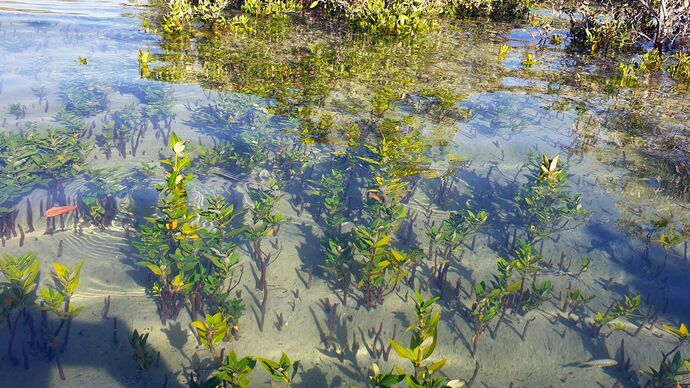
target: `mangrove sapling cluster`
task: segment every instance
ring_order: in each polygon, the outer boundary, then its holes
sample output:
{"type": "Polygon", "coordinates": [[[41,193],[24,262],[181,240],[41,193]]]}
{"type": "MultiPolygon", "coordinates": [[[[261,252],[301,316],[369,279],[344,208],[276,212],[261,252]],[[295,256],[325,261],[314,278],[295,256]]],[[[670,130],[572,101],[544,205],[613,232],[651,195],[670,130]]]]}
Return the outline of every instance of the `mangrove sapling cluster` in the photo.
{"type": "Polygon", "coordinates": [[[472,338],[473,354],[476,350],[476,345],[479,335],[481,335],[495,316],[499,318],[493,330],[489,329],[494,337],[509,310],[512,314],[522,314],[537,307],[550,298],[552,293],[551,281],[537,282],[538,263],[543,259],[535,250],[531,244],[521,241],[512,261],[501,258],[497,261],[497,274],[494,274],[489,287],[483,280],[476,284],[475,291],[477,299],[473,302],[471,310],[474,321],[475,332],[472,338]],[[531,280],[531,285],[527,284],[531,280]]]}
{"type": "Polygon", "coordinates": [[[40,289],[41,303],[36,306],[36,292],[38,285],[40,262],[34,255],[29,254],[16,257],[4,254],[0,262],[0,271],[5,279],[0,285],[0,316],[7,324],[10,333],[7,352],[9,361],[19,365],[15,352],[15,344],[20,333],[20,327],[24,328],[23,332],[28,334],[28,338],[23,339],[22,344],[23,366],[29,369],[29,349],[43,351],[49,359],[55,358],[61,380],[65,379],[60,357],[67,347],[72,319],[79,314],[81,308],[74,305],[71,300],[80,281],[81,271],[84,261],[80,261],[72,270],[60,263],[53,263],[52,278],[54,285],[40,289]],[[32,313],[37,307],[41,312],[40,325],[37,332],[32,313]],[[58,320],[58,323],[51,322],[48,317],[48,312],[52,312],[58,320]]]}
{"type": "MultiPolygon", "coordinates": [[[[246,16],[243,20],[237,16],[229,18],[228,8],[230,4],[230,0],[203,0],[193,3],[188,0],[167,0],[163,2],[165,10],[161,23],[161,26],[166,34],[175,35],[187,30],[191,30],[200,25],[205,27],[214,31],[227,26],[232,31],[236,31],[231,27],[235,27],[238,23],[242,25],[246,25],[246,16]]],[[[254,1],[251,6],[249,1],[246,6],[242,3],[243,11],[248,13],[251,10],[261,9],[262,1],[254,1]]],[[[268,1],[267,4],[274,4],[278,6],[285,3],[281,1],[268,1]]],[[[274,8],[268,8],[272,11],[274,8]]]]}
{"type": "Polygon", "coordinates": [[[378,388],[390,388],[403,381],[410,387],[428,387],[439,388],[444,387],[457,388],[465,385],[459,380],[446,381],[446,377],[434,377],[448,360],[444,359],[433,361],[429,360],[437,345],[438,324],[441,318],[440,312],[434,313],[433,304],[440,298],[436,297],[426,300],[417,291],[415,301],[415,313],[417,322],[408,327],[407,331],[412,333],[409,346],[405,346],[393,339],[389,340],[393,349],[399,357],[410,362],[412,369],[412,373],[407,373],[404,369],[397,367],[386,373],[382,373],[376,363],[372,365],[373,375],[369,377],[371,385],[378,388]]]}
{"type": "MultiPolygon", "coordinates": [[[[483,280],[475,285],[476,300],[472,304],[471,311],[474,319],[475,333],[471,340],[474,354],[478,337],[489,325],[493,318],[498,317],[495,327],[491,332],[495,336],[508,311],[512,314],[523,314],[538,307],[553,296],[553,286],[550,280],[537,281],[540,274],[561,273],[576,277],[589,268],[589,259],[583,259],[579,273],[569,272],[570,266],[565,267],[562,256],[561,262],[555,270],[551,259],[546,265],[542,259],[543,241],[567,226],[568,222],[582,215],[579,196],[570,194],[567,190],[567,177],[565,171],[559,164],[559,156],[550,159],[544,155],[532,168],[530,178],[515,198],[519,208],[518,213],[521,217],[520,224],[526,228],[522,233],[523,238],[518,237],[516,228],[509,249],[513,249],[513,259],[509,261],[500,257],[497,263],[497,272],[488,286],[483,280]],[[541,243],[539,249],[534,246],[537,242],[541,243]]],[[[566,293],[563,310],[575,307],[584,307],[589,300],[586,296],[569,289],[566,293]]]]}
{"type": "Polygon", "coordinates": [[[184,171],[192,161],[185,151],[187,142],[183,141],[173,132],[169,140],[169,146],[173,154],[173,159],[161,161],[168,166],[165,183],[155,186],[160,193],[157,216],[149,218],[150,224],[142,226],[138,233],[139,239],[134,244],[143,260],[139,264],[149,269],[155,278],[150,290],[157,302],[163,323],[170,319],[175,319],[182,307],[187,306],[193,319],[199,314],[219,312],[238,314],[227,317],[235,323],[243,309],[243,304],[230,297],[230,291],[240,282],[234,271],[239,266],[239,254],[230,239],[243,232],[243,228],[232,228],[231,223],[237,215],[233,206],[221,198],[210,199],[206,209],[193,209],[188,204],[187,184],[193,177],[184,171]],[[203,227],[198,224],[200,218],[208,221],[209,227],[203,227]]]}
{"type": "Polygon", "coordinates": [[[285,388],[292,386],[294,379],[299,371],[300,363],[299,359],[293,362],[286,353],[283,352],[280,358],[276,361],[269,359],[250,356],[246,356],[242,358],[238,358],[234,350],[231,350],[207,380],[203,380],[199,372],[191,374],[190,383],[190,388],[214,388],[221,387],[242,388],[249,387],[252,380],[250,376],[258,362],[268,374],[272,380],[283,383],[285,388]]]}
{"type": "Polygon", "coordinates": [[[228,0],[205,0],[194,2],[187,0],[167,0],[162,3],[163,15],[160,24],[167,35],[178,35],[190,30],[206,28],[217,32],[222,28],[228,26],[232,32],[238,17],[228,18],[237,9],[246,14],[256,16],[271,16],[279,19],[286,18],[288,14],[309,13],[319,17],[330,16],[345,20],[353,30],[362,31],[380,35],[394,35],[411,36],[437,26],[441,15],[447,15],[450,19],[458,16],[469,17],[489,17],[505,20],[523,18],[527,13],[532,3],[522,0],[514,0],[497,3],[487,0],[473,2],[458,0],[436,0],[416,5],[398,1],[387,3],[369,3],[361,4],[353,2],[329,0],[317,0],[310,3],[304,3],[294,0],[248,0],[238,3],[233,3],[228,0]]]}
{"type": "Polygon", "coordinates": [[[259,322],[259,329],[263,331],[267,309],[268,291],[268,268],[278,257],[282,251],[282,247],[276,250],[268,251],[262,243],[267,237],[276,236],[281,225],[287,223],[287,219],[281,214],[274,212],[275,205],[280,198],[277,180],[271,177],[266,183],[265,187],[250,188],[249,192],[249,196],[253,203],[250,210],[253,226],[245,232],[246,237],[251,243],[251,253],[259,271],[259,276],[257,282],[257,288],[263,292],[260,308],[261,312],[261,318],[259,322]]]}
{"type": "MultiPolygon", "coordinates": [[[[420,175],[428,169],[429,161],[424,154],[426,148],[418,132],[398,136],[394,141],[388,139],[384,133],[386,129],[380,127],[381,135],[376,145],[364,145],[368,154],[356,157],[368,166],[369,177],[361,218],[361,225],[354,226],[354,238],[355,258],[359,270],[355,277],[357,286],[360,290],[360,301],[369,309],[382,303],[385,296],[391,293],[405,276],[410,265],[406,252],[393,247],[393,240],[402,223],[408,215],[405,203],[409,200],[421,178],[420,175]]],[[[374,98],[374,116],[381,117],[388,108],[388,102],[374,98]]]]}
{"type": "MultiPolygon", "coordinates": [[[[371,120],[363,124],[376,134],[376,143],[360,145],[353,141],[350,145],[356,162],[364,162],[367,169],[363,170],[354,164],[345,170],[334,170],[322,176],[320,181],[314,182],[315,192],[321,200],[315,215],[318,221],[323,213],[324,236],[322,245],[326,260],[325,270],[330,273],[335,286],[343,290],[343,302],[347,303],[352,278],[358,290],[360,302],[369,309],[382,303],[384,298],[394,290],[400,281],[407,277],[407,282],[413,284],[412,277],[408,277],[408,269],[414,268],[413,274],[423,258],[415,244],[403,250],[394,246],[409,244],[415,217],[409,217],[405,203],[409,201],[424,174],[429,174],[430,159],[424,154],[429,150],[418,131],[411,129],[409,123],[384,117],[397,95],[385,87],[374,94],[371,101],[372,107],[371,120]],[[350,184],[364,182],[365,192],[359,216],[351,214],[351,199],[346,197],[352,190],[350,184]],[[409,225],[401,234],[399,229],[405,220],[409,225]],[[353,222],[350,228],[348,220],[353,222]]],[[[464,226],[450,225],[443,236],[447,248],[439,253],[448,257],[454,254],[459,254],[458,250],[464,238],[483,224],[488,216],[484,212],[477,214],[471,212],[464,218],[460,218],[464,226]]],[[[438,265],[438,277],[443,279],[447,270],[438,265]]]]}

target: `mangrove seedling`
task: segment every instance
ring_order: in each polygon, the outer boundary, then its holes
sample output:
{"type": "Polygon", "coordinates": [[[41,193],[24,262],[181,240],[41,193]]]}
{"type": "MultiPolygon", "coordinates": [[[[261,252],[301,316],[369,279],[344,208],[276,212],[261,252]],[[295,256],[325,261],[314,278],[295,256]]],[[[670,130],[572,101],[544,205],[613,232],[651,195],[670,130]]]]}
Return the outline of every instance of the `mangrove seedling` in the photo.
{"type": "Polygon", "coordinates": [[[86,260],[82,260],[71,270],[65,265],[58,263],[53,263],[53,270],[52,274],[56,285],[55,287],[49,287],[41,289],[41,295],[43,298],[47,309],[55,313],[61,321],[57,329],[53,334],[56,338],[66,323],[64,338],[60,352],[64,352],[68,342],[71,324],[72,319],[81,312],[81,307],[74,306],[71,302],[72,297],[80,281],[81,269],[86,260]]]}
{"type": "Polygon", "coordinates": [[[525,69],[529,69],[533,66],[542,64],[543,62],[535,58],[534,57],[531,53],[526,53],[523,59],[522,63],[525,69]]]}
{"type": "Polygon", "coordinates": [[[212,374],[210,378],[206,383],[205,387],[214,387],[227,385],[232,388],[248,388],[251,381],[249,377],[253,370],[256,364],[256,359],[250,355],[239,359],[233,349],[226,357],[224,362],[218,367],[218,371],[212,374]]]}
{"type": "Polygon", "coordinates": [[[601,331],[601,329],[605,326],[614,331],[623,329],[617,320],[621,318],[629,319],[634,316],[639,315],[639,311],[641,304],[641,300],[640,295],[630,297],[626,295],[623,300],[617,301],[610,305],[605,312],[598,312],[594,318],[594,323],[593,328],[597,336],[601,331]]]}
{"type": "Polygon", "coordinates": [[[212,315],[207,314],[204,321],[195,321],[191,323],[192,327],[196,330],[200,343],[207,347],[213,356],[217,364],[221,364],[221,355],[216,352],[216,345],[220,343],[226,336],[228,332],[227,319],[221,313],[217,313],[212,315]]]}
{"type": "Polygon", "coordinates": [[[567,311],[569,317],[572,312],[576,312],[579,316],[583,316],[586,305],[596,296],[591,295],[591,296],[586,295],[584,292],[578,289],[574,289],[574,290],[569,287],[565,292],[563,306],[562,311],[565,312],[567,311]]]}
{"type": "Polygon", "coordinates": [[[154,358],[151,350],[147,343],[149,333],[139,333],[135,328],[129,338],[129,342],[133,351],[132,358],[137,364],[138,371],[143,371],[149,369],[154,362],[154,358]]]}
{"type": "Polygon", "coordinates": [[[49,311],[55,314],[61,322],[56,329],[52,329],[48,323],[46,313],[42,314],[42,321],[41,325],[43,338],[49,357],[54,357],[62,380],[65,379],[59,354],[65,351],[68,342],[70,329],[72,319],[81,312],[81,308],[75,306],[71,303],[71,299],[80,281],[81,269],[84,263],[83,259],[71,270],[61,263],[53,263],[53,278],[55,285],[44,288],[40,290],[40,294],[43,300],[41,303],[41,310],[45,312],[49,311]],[[60,336],[63,328],[65,328],[65,332],[62,340],[60,336]]]}
{"type": "Polygon", "coordinates": [[[14,343],[17,333],[19,320],[22,316],[28,324],[31,330],[32,344],[34,339],[34,333],[30,309],[34,304],[36,294],[37,284],[36,280],[39,273],[40,262],[34,255],[28,254],[16,257],[8,255],[4,255],[0,262],[0,271],[5,276],[5,281],[0,283],[0,302],[2,315],[6,317],[7,324],[10,334],[7,353],[9,358],[14,364],[18,363],[13,351],[14,343]]]}
{"type": "Polygon", "coordinates": [[[126,187],[123,184],[123,179],[114,174],[114,170],[107,169],[89,170],[86,175],[87,182],[87,188],[78,197],[78,203],[80,210],[80,214],[89,221],[103,228],[110,226],[117,214],[117,210],[116,197],[125,191],[126,187]]]}
{"type": "Polygon", "coordinates": [[[409,387],[460,387],[464,385],[458,380],[453,380],[446,382],[446,377],[434,377],[448,360],[443,359],[433,362],[427,361],[433,353],[437,343],[437,327],[441,317],[439,312],[434,313],[433,304],[440,299],[436,297],[424,301],[420,293],[416,291],[415,306],[415,314],[417,318],[417,322],[408,327],[407,331],[413,331],[408,348],[391,338],[390,343],[398,356],[409,361],[412,365],[413,372],[408,374],[400,368],[395,367],[396,373],[381,374],[376,365],[373,367],[374,375],[371,379],[375,387],[390,387],[404,379],[409,387]]]}
{"type": "Polygon", "coordinates": [[[525,227],[525,240],[529,243],[534,243],[541,240],[540,253],[541,254],[544,240],[551,237],[555,233],[564,229],[570,221],[574,220],[583,215],[580,203],[580,196],[571,194],[567,191],[568,185],[566,171],[560,166],[559,157],[549,158],[544,155],[541,159],[534,163],[530,171],[531,175],[528,182],[523,186],[520,192],[515,198],[519,208],[520,221],[525,227]]]}
{"type": "Polygon", "coordinates": [[[680,381],[681,377],[690,374],[690,360],[683,358],[680,352],[675,352],[673,358],[669,360],[668,357],[672,352],[664,354],[659,366],[658,369],[651,367],[647,370],[643,370],[642,373],[650,378],[643,386],[651,388],[678,387],[687,383],[687,379],[680,381]]]}
{"type": "Polygon", "coordinates": [[[277,235],[280,225],[287,222],[283,215],[273,212],[276,203],[280,197],[278,193],[278,181],[271,177],[268,180],[266,188],[250,188],[250,197],[253,201],[253,205],[250,211],[252,218],[253,226],[245,232],[245,236],[251,241],[252,255],[257,266],[260,274],[257,284],[257,288],[263,292],[261,304],[261,319],[259,323],[260,330],[263,330],[266,312],[266,308],[268,295],[268,268],[278,257],[282,251],[282,248],[272,252],[265,252],[262,247],[263,240],[267,237],[277,235]]]}
{"type": "MultiPolygon", "coordinates": [[[[454,262],[459,262],[463,251],[462,245],[465,240],[470,234],[474,234],[488,219],[488,215],[484,210],[477,213],[467,210],[467,215],[462,215],[456,212],[451,212],[446,220],[443,221],[440,227],[436,227],[435,225],[427,226],[426,234],[430,239],[430,244],[429,249],[430,255],[429,259],[433,261],[433,269],[435,278],[442,298],[447,275],[450,265],[454,262]]],[[[474,245],[474,240],[473,238],[472,249],[474,245]]]]}

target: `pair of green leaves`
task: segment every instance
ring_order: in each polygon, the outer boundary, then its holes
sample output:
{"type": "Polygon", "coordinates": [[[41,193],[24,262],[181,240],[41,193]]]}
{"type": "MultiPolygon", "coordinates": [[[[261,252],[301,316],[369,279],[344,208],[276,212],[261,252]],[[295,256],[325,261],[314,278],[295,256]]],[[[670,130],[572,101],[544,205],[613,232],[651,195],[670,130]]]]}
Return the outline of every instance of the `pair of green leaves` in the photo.
{"type": "Polygon", "coordinates": [[[277,362],[269,359],[261,358],[257,359],[259,362],[274,380],[284,382],[288,388],[297,374],[300,363],[299,360],[292,362],[286,353],[283,352],[280,358],[277,362]]]}

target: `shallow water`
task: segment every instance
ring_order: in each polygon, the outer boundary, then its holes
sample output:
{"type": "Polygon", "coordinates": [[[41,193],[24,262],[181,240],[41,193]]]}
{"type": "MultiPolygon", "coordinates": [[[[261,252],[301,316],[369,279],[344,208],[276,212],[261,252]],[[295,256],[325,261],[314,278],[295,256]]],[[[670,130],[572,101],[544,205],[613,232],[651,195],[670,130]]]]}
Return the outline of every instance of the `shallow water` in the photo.
{"type": "MultiPolygon", "coordinates": [[[[257,23],[253,34],[205,34],[171,41],[142,27],[142,20],[156,21],[155,10],[134,3],[76,1],[0,2],[0,104],[3,133],[61,128],[93,147],[84,165],[58,181],[65,193],[51,194],[52,185],[39,184],[2,206],[17,208],[16,223],[28,231],[27,198],[32,202],[34,232],[3,240],[2,254],[35,253],[41,262],[40,285],[50,285],[51,262],[73,265],[85,258],[81,281],[72,301],[84,309],[73,319],[68,347],[60,356],[66,380],[61,382],[55,362],[23,332],[13,344],[20,366],[4,355],[0,364],[1,386],[146,386],[184,386],[191,371],[210,372],[211,355],[193,336],[189,311],[184,309],[175,320],[162,324],[155,300],[147,291],[153,279],[146,268],[137,265],[134,233],[154,212],[163,170],[158,161],[171,155],[166,142],[172,132],[189,141],[196,178],[189,183],[190,203],[199,208],[212,194],[221,194],[243,209],[251,208],[250,189],[277,175],[285,164],[232,165],[197,156],[224,140],[235,145],[246,162],[278,150],[299,150],[308,162],[288,183],[275,209],[289,219],[268,239],[280,254],[268,269],[269,295],[264,329],[259,331],[261,296],[250,244],[238,243],[244,276],[234,292],[247,306],[239,322],[241,338],[221,345],[239,354],[276,358],[282,350],[303,363],[295,385],[314,387],[365,384],[372,361],[385,368],[407,365],[393,353],[388,357],[370,355],[373,334],[382,325],[381,344],[392,336],[407,342],[405,330],[413,320],[413,289],[402,283],[377,308],[365,309],[354,288],[346,303],[325,271],[321,242],[325,230],[319,201],[310,182],[334,167],[341,168],[348,143],[377,144],[377,118],[371,101],[388,86],[398,97],[380,116],[394,121],[410,116],[416,123],[396,121],[397,130],[419,129],[430,165],[405,206],[415,221],[410,229],[406,220],[396,236],[400,250],[415,244],[427,251],[426,225],[439,224],[453,211],[486,210],[490,218],[473,240],[466,240],[461,260],[452,263],[437,308],[442,314],[434,359],[448,358],[443,374],[468,381],[479,364],[475,386],[637,386],[645,383],[638,370],[656,367],[675,341],[660,325],[676,326],[690,319],[687,287],[690,271],[683,239],[664,245],[662,239],[687,232],[687,126],[690,101],[688,87],[659,75],[641,79],[635,89],[617,87],[612,75],[616,64],[570,54],[562,47],[539,44],[538,29],[507,24],[458,22],[412,40],[374,40],[352,35],[314,20],[270,20],[257,23]],[[499,256],[512,261],[513,235],[523,236],[528,227],[517,210],[515,197],[526,181],[531,158],[559,154],[568,171],[569,193],[579,194],[585,214],[535,245],[543,257],[538,279],[552,281],[554,297],[525,314],[507,313],[494,337],[488,330],[479,337],[476,353],[471,353],[473,284],[492,279],[499,256]],[[72,214],[52,232],[38,210],[95,194],[94,176],[84,168],[117,168],[103,174],[111,180],[110,192],[117,203],[113,221],[103,228],[83,217],[75,224],[72,214]],[[627,331],[602,330],[601,336],[592,334],[591,319],[625,296],[641,295],[641,315],[619,320],[627,331]],[[148,342],[160,358],[149,370],[138,372],[127,338],[133,329],[150,334],[148,342]],[[594,297],[580,314],[561,311],[566,289],[578,289],[594,297]],[[452,177],[453,185],[439,201],[440,182],[430,172],[444,172],[455,158],[467,159],[452,177]],[[630,367],[581,367],[585,361],[610,358],[621,360],[622,341],[630,367]],[[334,130],[318,139],[307,124],[332,115],[334,130]],[[103,131],[128,128],[121,142],[107,140],[103,131]],[[137,61],[138,50],[150,50],[152,58],[144,72],[137,61]],[[635,333],[651,310],[659,313],[655,325],[635,333]],[[527,52],[543,62],[528,69],[522,63],[527,52]],[[340,359],[337,353],[355,341],[361,345],[340,359]],[[496,57],[501,43],[512,47],[503,61],[496,57]],[[576,275],[582,257],[592,260],[587,271],[576,275]],[[150,163],[156,174],[150,177],[141,164],[150,163]],[[439,103],[444,92],[450,104],[439,103]]],[[[367,170],[360,159],[354,184],[346,193],[353,207],[348,220],[359,226],[365,224],[359,209],[366,196],[367,170]]],[[[432,280],[431,260],[418,267],[417,286],[425,282],[424,295],[439,295],[439,285],[432,280]]],[[[268,376],[256,366],[252,386],[268,385],[268,376]]],[[[3,327],[0,349],[10,338],[3,327]]],[[[249,213],[237,222],[252,224],[249,213]]]]}

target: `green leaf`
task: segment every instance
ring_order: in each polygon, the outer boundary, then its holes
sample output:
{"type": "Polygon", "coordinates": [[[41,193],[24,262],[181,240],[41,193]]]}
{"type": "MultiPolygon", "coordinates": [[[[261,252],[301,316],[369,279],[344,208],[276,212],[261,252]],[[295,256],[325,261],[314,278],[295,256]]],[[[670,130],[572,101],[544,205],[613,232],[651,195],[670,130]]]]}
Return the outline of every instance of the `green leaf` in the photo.
{"type": "Polygon", "coordinates": [[[168,144],[170,148],[170,149],[174,149],[175,144],[176,144],[181,140],[179,136],[174,132],[173,131],[170,135],[168,144]]]}
{"type": "Polygon", "coordinates": [[[161,276],[162,274],[162,270],[159,266],[152,264],[145,264],[146,267],[150,269],[153,274],[157,276],[161,276]]]}
{"type": "Polygon", "coordinates": [[[445,363],[446,363],[447,359],[442,359],[434,363],[427,367],[428,370],[433,374],[440,370],[445,363]]]}
{"type": "Polygon", "coordinates": [[[400,357],[408,359],[412,361],[416,361],[416,358],[414,353],[412,350],[405,347],[396,341],[392,339],[390,339],[390,341],[391,345],[396,352],[400,357]]]}

